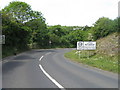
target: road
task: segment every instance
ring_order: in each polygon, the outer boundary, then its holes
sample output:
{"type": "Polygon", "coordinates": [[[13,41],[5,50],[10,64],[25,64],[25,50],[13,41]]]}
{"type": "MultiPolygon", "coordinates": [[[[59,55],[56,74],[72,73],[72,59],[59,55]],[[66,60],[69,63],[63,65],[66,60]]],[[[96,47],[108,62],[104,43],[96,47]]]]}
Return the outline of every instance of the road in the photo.
{"type": "Polygon", "coordinates": [[[69,49],[65,48],[67,49],[47,49],[45,50],[41,49],[28,51],[13,57],[6,58],[2,64],[3,75],[2,78],[2,84],[3,88],[118,88],[118,75],[113,73],[108,72],[97,69],[96,68],[88,67],[84,65],[73,62],[69,60],[64,57],[64,53],[69,51],[73,49],[69,49]]]}

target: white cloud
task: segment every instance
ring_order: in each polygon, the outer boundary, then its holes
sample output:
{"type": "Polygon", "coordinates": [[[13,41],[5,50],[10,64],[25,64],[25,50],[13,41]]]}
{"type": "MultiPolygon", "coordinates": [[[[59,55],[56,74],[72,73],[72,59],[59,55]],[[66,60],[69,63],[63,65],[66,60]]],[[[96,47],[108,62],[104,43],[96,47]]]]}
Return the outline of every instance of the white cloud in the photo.
{"type": "MultiPolygon", "coordinates": [[[[34,10],[41,11],[46,19],[46,22],[50,25],[55,25],[59,24],[64,25],[76,25],[80,26],[85,25],[92,25],[98,18],[103,17],[101,16],[107,17],[111,19],[115,19],[118,15],[118,1],[120,0],[30,0],[21,0],[19,1],[23,1],[31,5],[31,6],[34,10]]],[[[4,7],[4,6],[8,4],[8,2],[13,1],[11,0],[3,0],[0,6],[4,7]]]]}

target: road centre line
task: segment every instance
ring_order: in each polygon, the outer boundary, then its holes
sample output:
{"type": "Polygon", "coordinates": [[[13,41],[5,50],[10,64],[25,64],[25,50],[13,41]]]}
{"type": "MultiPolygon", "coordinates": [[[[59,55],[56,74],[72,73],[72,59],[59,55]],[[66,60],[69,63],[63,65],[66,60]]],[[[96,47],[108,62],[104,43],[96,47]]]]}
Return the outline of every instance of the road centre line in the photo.
{"type": "Polygon", "coordinates": [[[63,89],[65,88],[61,85],[54,79],[46,72],[40,64],[39,65],[40,68],[46,76],[58,87],[61,89],[63,89]]]}
{"type": "Polygon", "coordinates": [[[42,57],[38,60],[41,61],[44,56],[40,56],[42,57]]]}
{"type": "MultiPolygon", "coordinates": [[[[39,64],[39,66],[43,73],[53,82],[56,86],[62,90],[65,90],[63,86],[61,85],[53,78],[44,70],[41,64],[39,64]]],[[[44,56],[40,56],[42,57],[38,60],[41,61],[44,56]]]]}

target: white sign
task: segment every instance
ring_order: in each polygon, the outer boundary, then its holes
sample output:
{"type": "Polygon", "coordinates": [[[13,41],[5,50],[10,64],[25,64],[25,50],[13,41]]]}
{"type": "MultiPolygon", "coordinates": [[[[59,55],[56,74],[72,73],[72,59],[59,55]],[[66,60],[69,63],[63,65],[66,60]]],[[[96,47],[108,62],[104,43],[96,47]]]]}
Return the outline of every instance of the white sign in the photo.
{"type": "Polygon", "coordinates": [[[96,42],[90,41],[80,41],[78,42],[77,43],[77,50],[95,50],[96,48],[96,42]]]}
{"type": "Polygon", "coordinates": [[[5,35],[0,35],[0,44],[5,44],[5,35]]]}
{"type": "Polygon", "coordinates": [[[77,50],[83,50],[84,48],[84,42],[83,41],[79,41],[78,43],[77,41],[77,50]]]}

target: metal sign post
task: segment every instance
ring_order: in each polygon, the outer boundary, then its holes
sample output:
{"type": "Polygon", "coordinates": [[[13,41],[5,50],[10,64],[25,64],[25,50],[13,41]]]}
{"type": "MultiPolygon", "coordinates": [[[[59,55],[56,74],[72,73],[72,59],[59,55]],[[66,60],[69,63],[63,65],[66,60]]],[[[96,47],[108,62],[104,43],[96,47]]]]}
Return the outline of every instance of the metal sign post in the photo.
{"type": "MultiPolygon", "coordinates": [[[[94,41],[78,41],[77,44],[77,50],[91,50],[96,50],[96,42],[94,41]]],[[[88,51],[88,57],[89,59],[90,52],[88,51]]],[[[79,55],[79,57],[80,57],[80,56],[79,55]]]]}
{"type": "Polygon", "coordinates": [[[90,52],[88,50],[88,57],[89,59],[90,52]]]}
{"type": "Polygon", "coordinates": [[[5,35],[0,35],[0,44],[5,44],[5,35]]]}
{"type": "Polygon", "coordinates": [[[79,60],[80,58],[80,53],[83,47],[83,42],[81,41],[79,42],[77,42],[77,49],[79,52],[79,60]]]}
{"type": "Polygon", "coordinates": [[[80,58],[80,50],[79,52],[79,60],[80,58]]]}

